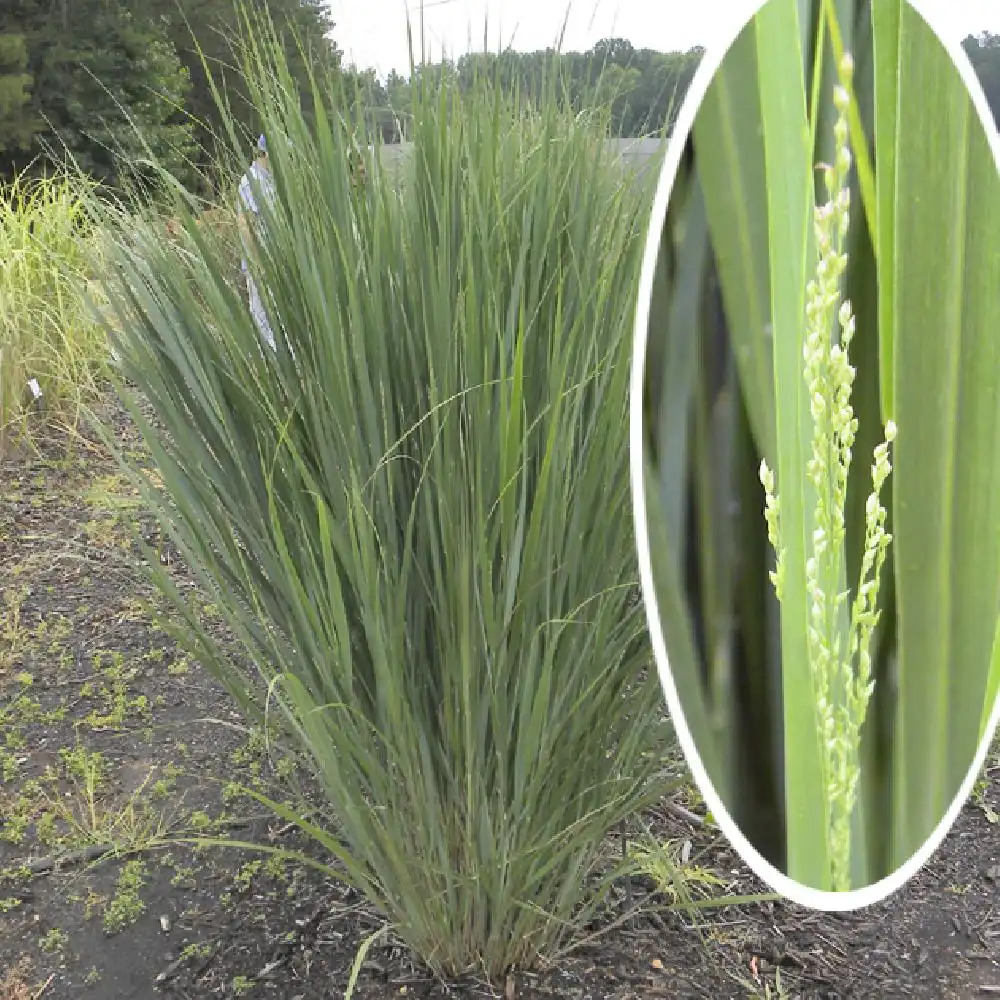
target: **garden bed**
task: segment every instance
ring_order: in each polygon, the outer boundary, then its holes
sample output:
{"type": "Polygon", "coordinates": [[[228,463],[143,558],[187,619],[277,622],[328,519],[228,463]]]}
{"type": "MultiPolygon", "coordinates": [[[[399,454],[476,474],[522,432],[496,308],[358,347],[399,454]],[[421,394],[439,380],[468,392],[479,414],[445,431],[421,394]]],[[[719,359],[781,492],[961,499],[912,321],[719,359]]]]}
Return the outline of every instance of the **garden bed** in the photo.
{"type": "MultiPolygon", "coordinates": [[[[269,757],[258,733],[248,732],[219,686],[176,648],[164,630],[158,598],[147,583],[129,525],[140,524],[181,586],[189,584],[110,460],[99,448],[80,445],[71,456],[55,448],[0,464],[0,850],[0,1000],[244,996],[316,1000],[344,995],[359,945],[383,923],[355,893],[303,865],[246,850],[191,848],[176,839],[204,832],[283,848],[312,850],[275,818],[235,792],[234,781],[283,795],[287,766],[269,757]]],[[[566,997],[617,1000],[648,997],[974,998],[1000,994],[1000,804],[996,757],[943,847],[915,880],[889,902],[852,915],[825,915],[780,902],[670,908],[672,883],[638,882],[617,892],[618,906],[588,944],[538,973],[516,970],[494,989],[474,976],[458,984],[440,985],[388,935],[371,945],[354,992],[360,998],[566,997]],[[785,993],[776,992],[776,967],[785,993]]],[[[681,862],[677,876],[696,901],[766,892],[711,826],[686,817],[704,812],[693,790],[643,819],[681,862]]],[[[139,455],[140,443],[126,419],[119,417],[121,439],[139,455]]]]}

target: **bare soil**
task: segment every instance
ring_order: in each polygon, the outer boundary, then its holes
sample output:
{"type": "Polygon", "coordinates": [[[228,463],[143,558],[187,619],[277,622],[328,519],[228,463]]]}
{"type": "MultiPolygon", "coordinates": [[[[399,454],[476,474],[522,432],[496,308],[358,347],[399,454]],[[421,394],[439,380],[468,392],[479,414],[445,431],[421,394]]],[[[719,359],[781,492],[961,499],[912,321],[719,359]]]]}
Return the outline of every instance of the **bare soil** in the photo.
{"type": "MultiPolygon", "coordinates": [[[[259,997],[316,1000],[344,996],[358,946],[384,923],[366,903],[334,880],[304,866],[246,850],[192,847],[178,838],[204,833],[311,852],[294,831],[234,792],[233,781],[279,794],[288,777],[211,677],[179,651],[164,629],[163,608],[148,584],[130,528],[136,524],[154,542],[158,535],[108,456],[84,443],[0,462],[0,1000],[259,997]]],[[[705,824],[694,792],[644,817],[682,861],[680,872],[705,905],[696,910],[673,904],[669,885],[638,879],[619,893],[618,908],[587,945],[543,971],[513,971],[504,983],[438,982],[390,936],[372,945],[354,992],[358,998],[574,998],[585,999],[796,997],[830,1000],[1000,997],[1000,761],[993,755],[971,802],[932,861],[896,897],[864,911],[843,915],[819,914],[778,900],[711,906],[712,899],[767,893],[710,824],[705,824]]],[[[123,440],[140,455],[139,444],[126,420],[119,421],[123,440]]],[[[187,580],[183,566],[170,564],[178,582],[187,580]]]]}

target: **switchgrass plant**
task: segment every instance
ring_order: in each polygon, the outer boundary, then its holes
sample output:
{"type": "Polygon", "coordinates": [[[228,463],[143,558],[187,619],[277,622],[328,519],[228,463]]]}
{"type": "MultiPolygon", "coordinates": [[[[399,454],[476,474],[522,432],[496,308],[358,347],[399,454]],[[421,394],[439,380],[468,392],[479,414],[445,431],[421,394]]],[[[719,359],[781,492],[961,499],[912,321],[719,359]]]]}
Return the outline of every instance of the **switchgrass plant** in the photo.
{"type": "Polygon", "coordinates": [[[631,325],[650,192],[623,179],[605,148],[606,114],[571,114],[554,83],[543,107],[530,108],[483,77],[466,93],[446,80],[421,84],[415,95],[413,147],[397,185],[370,155],[365,186],[353,186],[347,168],[355,125],[331,113],[325,81],[314,81],[317,122],[308,128],[270,35],[257,27],[246,66],[270,150],[277,198],[249,260],[278,340],[274,352],[261,343],[241,288],[227,277],[225,250],[179,197],[180,237],[171,246],[140,213],[115,248],[111,298],[121,331],[122,392],[156,461],[163,491],[146,481],[147,496],[240,644],[245,657],[234,662],[165,575],[159,579],[187,621],[183,639],[250,713],[267,716],[310,761],[322,805],[311,822],[275,803],[328,853],[332,871],[363,890],[403,940],[440,975],[476,970],[491,976],[559,954],[600,906],[615,873],[606,863],[605,835],[663,792],[658,752],[664,725],[640,608],[628,496],[626,410],[631,325]],[[156,428],[142,415],[140,396],[156,416],[156,428]]]}
{"type": "Polygon", "coordinates": [[[87,287],[95,272],[96,241],[86,204],[94,191],[70,172],[35,181],[21,175],[0,189],[0,424],[0,451],[30,439],[32,429],[38,426],[37,412],[43,411],[47,422],[71,433],[77,430],[87,404],[99,394],[108,359],[107,336],[90,308],[87,287]]]}

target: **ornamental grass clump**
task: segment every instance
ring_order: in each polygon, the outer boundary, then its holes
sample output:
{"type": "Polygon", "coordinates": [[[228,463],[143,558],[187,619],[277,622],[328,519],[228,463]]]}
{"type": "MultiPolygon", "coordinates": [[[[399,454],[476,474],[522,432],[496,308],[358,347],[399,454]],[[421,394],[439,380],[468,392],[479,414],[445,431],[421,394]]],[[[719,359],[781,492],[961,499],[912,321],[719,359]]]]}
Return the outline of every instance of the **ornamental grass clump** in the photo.
{"type": "MultiPolygon", "coordinates": [[[[805,467],[816,497],[811,554],[805,563],[809,606],[807,647],[826,794],[826,824],[833,891],[850,890],[851,826],[860,775],[860,735],[873,689],[870,644],[877,621],[880,574],[892,537],[885,529],[886,511],[879,499],[890,472],[889,447],[897,432],[892,420],[885,426],[885,441],[875,448],[872,470],[872,490],[865,507],[865,537],[860,574],[852,601],[844,588],[847,488],[858,421],[850,404],[855,372],[848,353],[856,326],[849,299],[841,301],[841,284],[848,263],[844,245],[850,226],[850,153],[847,116],[852,60],[846,55],[839,66],[841,82],[835,91],[835,163],[821,166],[828,201],[816,208],[814,218],[817,258],[815,275],[806,288],[806,334],[802,359],[813,429],[811,455],[805,467]]],[[[771,579],[780,602],[784,584],[779,498],[772,469],[762,460],[760,469],[769,539],[777,557],[771,579]]]]}
{"type": "Polygon", "coordinates": [[[448,80],[415,84],[413,145],[398,187],[369,149],[364,186],[354,185],[346,166],[357,135],[329,83],[314,81],[315,122],[306,122],[281,59],[262,41],[248,49],[247,75],[267,138],[277,195],[249,264],[276,334],[276,351],[261,344],[241,286],[230,281],[225,248],[178,197],[179,237],[167,244],[140,212],[116,247],[112,300],[121,329],[122,389],[156,461],[162,492],[147,481],[148,496],[242,649],[233,660],[187,599],[160,579],[186,622],[182,638],[251,714],[267,716],[310,764],[318,808],[308,821],[290,805],[274,804],[328,852],[331,872],[357,886],[379,907],[396,934],[439,974],[484,971],[491,977],[560,952],[595,912],[611,883],[604,838],[645,802],[658,797],[659,693],[636,595],[637,569],[628,504],[626,413],[631,325],[649,191],[623,181],[604,145],[606,115],[573,115],[553,87],[542,107],[530,107],[482,77],[467,92],[448,80]],[[142,415],[140,395],[155,415],[156,427],[142,415]]]}
{"type": "Polygon", "coordinates": [[[21,175],[0,188],[0,422],[0,455],[7,448],[27,441],[38,423],[31,416],[41,406],[49,423],[71,432],[77,430],[85,404],[98,395],[108,360],[108,340],[89,307],[85,288],[94,275],[95,237],[88,224],[86,205],[90,191],[74,174],[63,174],[45,179],[30,179],[21,175]]]}

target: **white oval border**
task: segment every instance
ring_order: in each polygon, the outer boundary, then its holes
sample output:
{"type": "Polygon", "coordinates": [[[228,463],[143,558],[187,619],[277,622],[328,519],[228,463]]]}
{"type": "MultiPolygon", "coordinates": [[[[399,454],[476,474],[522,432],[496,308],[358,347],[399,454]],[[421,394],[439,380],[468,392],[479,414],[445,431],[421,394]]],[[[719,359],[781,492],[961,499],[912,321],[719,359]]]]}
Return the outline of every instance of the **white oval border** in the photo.
{"type": "MultiPolygon", "coordinates": [[[[986,732],[967,775],[949,809],[922,847],[888,877],[863,888],[840,893],[815,889],[800,884],[773,866],[753,847],[730,816],[711,783],[691,736],[670,671],[653,584],[644,487],[642,435],[642,402],[651,290],[668,203],[682,156],[708,89],[728,52],[746,26],[770,0],[748,0],[735,29],[721,32],[721,41],[708,46],[679,111],[668,146],[655,193],[638,290],[630,391],[630,463],[635,531],[641,585],[655,660],[675,731],[695,781],[721,831],[755,875],[791,902],[815,910],[840,913],[877,904],[904,886],[925,865],[946,838],[970,796],[994,738],[1000,718],[1000,697],[995,703],[986,732]]],[[[985,95],[959,39],[954,42],[947,28],[947,10],[955,0],[900,0],[910,5],[934,31],[961,76],[982,124],[1000,174],[1000,137],[985,95]]]]}

